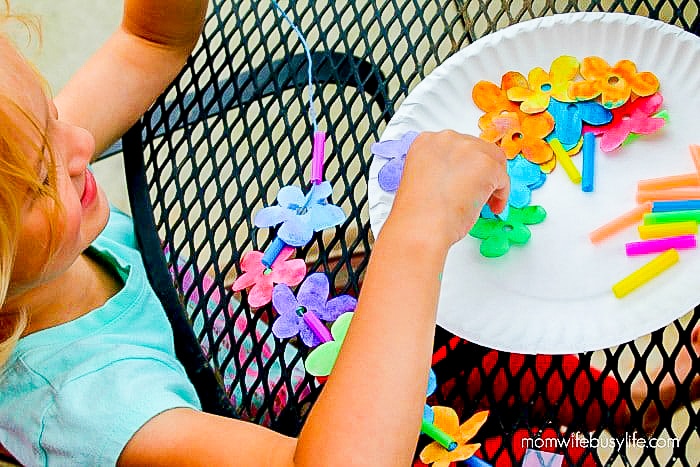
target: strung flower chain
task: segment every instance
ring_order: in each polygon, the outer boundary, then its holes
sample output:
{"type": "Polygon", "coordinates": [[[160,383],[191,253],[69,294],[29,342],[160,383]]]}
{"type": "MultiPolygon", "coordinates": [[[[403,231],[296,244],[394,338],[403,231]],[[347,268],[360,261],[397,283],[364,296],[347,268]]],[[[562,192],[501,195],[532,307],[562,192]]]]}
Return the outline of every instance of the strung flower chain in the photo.
{"type": "MultiPolygon", "coordinates": [[[[272,0],[272,4],[278,9],[302,42],[308,61],[309,97],[309,112],[313,125],[314,135],[312,153],[310,188],[306,194],[297,186],[284,186],[277,194],[277,205],[264,208],[255,215],[254,224],[260,228],[279,226],[276,236],[265,252],[251,251],[242,256],[241,268],[244,273],[236,279],[232,287],[234,291],[248,290],[248,302],[251,307],[261,307],[271,302],[278,315],[272,326],[273,334],[280,339],[297,337],[308,347],[313,348],[304,363],[306,371],[317,378],[324,378],[330,375],[343,343],[358,301],[350,295],[340,295],[328,300],[330,289],[328,277],[323,273],[307,274],[306,263],[301,259],[290,259],[295,247],[305,246],[315,233],[345,222],[346,216],[342,209],[326,201],[333,191],[330,183],[323,180],[323,163],[325,151],[325,132],[319,131],[313,106],[313,77],[312,59],[306,40],[284,11],[272,0]],[[296,296],[290,287],[300,284],[296,296]],[[330,332],[326,323],[332,323],[330,332]]],[[[479,448],[479,444],[466,444],[486,420],[487,412],[480,412],[460,427],[455,411],[446,407],[430,407],[426,404],[421,431],[436,441],[423,450],[420,457],[431,463],[446,459],[453,461],[468,459],[479,448]]],[[[396,159],[395,163],[384,171],[389,182],[398,185],[406,152],[417,133],[409,135],[395,148],[387,148],[387,155],[396,159]]],[[[435,376],[431,369],[428,396],[436,389],[435,376]]]]}

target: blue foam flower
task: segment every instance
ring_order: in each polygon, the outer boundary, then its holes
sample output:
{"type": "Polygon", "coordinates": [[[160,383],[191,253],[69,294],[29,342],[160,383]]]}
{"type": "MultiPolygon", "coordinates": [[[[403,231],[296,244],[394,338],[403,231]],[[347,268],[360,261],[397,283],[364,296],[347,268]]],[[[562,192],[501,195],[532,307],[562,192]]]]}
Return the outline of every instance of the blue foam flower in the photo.
{"type": "Polygon", "coordinates": [[[328,180],[316,185],[312,185],[309,192],[305,197],[300,188],[293,186],[286,186],[280,189],[277,197],[278,205],[266,207],[256,214],[254,222],[257,227],[270,227],[282,223],[277,233],[278,237],[288,245],[298,247],[306,245],[311,239],[314,233],[341,224],[346,218],[345,213],[338,206],[328,203],[326,199],[332,194],[332,188],[328,180]]]}
{"type": "Polygon", "coordinates": [[[608,123],[612,120],[612,112],[595,101],[583,101],[568,103],[561,102],[551,98],[547,111],[553,116],[555,123],[554,129],[546,139],[549,141],[555,138],[559,140],[562,145],[566,150],[570,150],[577,145],[582,135],[582,130],[584,122],[590,125],[598,126],[608,123]]]}
{"type": "MultiPolygon", "coordinates": [[[[511,189],[506,209],[498,217],[502,219],[507,219],[509,214],[508,207],[522,208],[530,204],[531,198],[531,191],[542,186],[546,179],[546,174],[543,173],[538,165],[531,162],[519,155],[514,158],[507,161],[507,172],[510,178],[511,184],[511,189]]],[[[492,219],[496,217],[488,205],[485,205],[481,212],[481,217],[492,219]]]]}

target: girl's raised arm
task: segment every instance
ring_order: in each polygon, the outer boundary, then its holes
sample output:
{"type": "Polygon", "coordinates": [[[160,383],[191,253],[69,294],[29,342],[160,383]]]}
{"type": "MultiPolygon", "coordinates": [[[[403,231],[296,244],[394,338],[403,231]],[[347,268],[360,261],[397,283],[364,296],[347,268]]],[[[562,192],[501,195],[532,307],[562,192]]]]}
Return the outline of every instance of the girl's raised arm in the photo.
{"type": "Polygon", "coordinates": [[[96,155],[105,150],[135,123],[179,72],[198,40],[204,21],[208,0],[125,0],[122,24],[106,42],[76,73],[55,98],[60,119],[87,129],[94,135],[96,142],[96,155]]]}

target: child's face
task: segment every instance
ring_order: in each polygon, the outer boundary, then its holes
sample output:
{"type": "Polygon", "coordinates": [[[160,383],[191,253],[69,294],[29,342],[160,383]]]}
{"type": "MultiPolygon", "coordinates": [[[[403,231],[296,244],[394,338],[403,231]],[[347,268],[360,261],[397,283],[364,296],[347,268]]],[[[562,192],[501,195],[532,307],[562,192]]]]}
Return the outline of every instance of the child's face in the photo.
{"type": "MultiPolygon", "coordinates": [[[[109,214],[109,207],[103,192],[97,187],[91,173],[87,171],[87,165],[94,155],[95,143],[93,136],[86,130],[62,121],[54,104],[45,94],[38,77],[28,64],[4,38],[0,38],[0,62],[4,71],[0,75],[0,91],[10,94],[10,98],[33,117],[45,133],[49,145],[54,150],[56,162],[56,190],[65,214],[59,218],[53,233],[46,212],[52,212],[50,197],[27,197],[24,204],[22,222],[16,259],[8,293],[8,301],[55,279],[68,269],[104,228],[109,214]],[[57,249],[50,258],[46,247],[52,234],[57,249]]],[[[42,158],[29,148],[26,152],[36,166],[41,181],[47,174],[48,167],[42,166],[42,158]]],[[[40,138],[35,131],[31,131],[31,124],[18,113],[17,121],[21,130],[25,124],[27,130],[25,134],[40,138]]],[[[33,141],[33,147],[41,147],[41,141],[33,141]]]]}

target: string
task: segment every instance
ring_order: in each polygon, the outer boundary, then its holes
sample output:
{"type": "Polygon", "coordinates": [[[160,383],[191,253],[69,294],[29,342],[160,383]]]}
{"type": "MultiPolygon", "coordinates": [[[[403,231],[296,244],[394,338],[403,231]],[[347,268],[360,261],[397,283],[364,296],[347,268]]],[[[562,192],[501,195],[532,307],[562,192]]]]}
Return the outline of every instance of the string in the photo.
{"type": "Polygon", "coordinates": [[[279,12],[296,34],[304,49],[307,59],[307,68],[309,108],[309,115],[312,121],[314,133],[318,131],[318,127],[316,114],[313,103],[314,99],[313,80],[313,64],[310,50],[305,37],[287,14],[278,4],[275,0],[270,0],[272,4],[279,12]]]}

